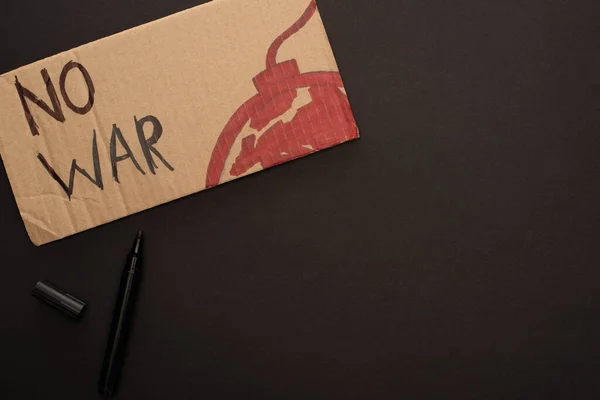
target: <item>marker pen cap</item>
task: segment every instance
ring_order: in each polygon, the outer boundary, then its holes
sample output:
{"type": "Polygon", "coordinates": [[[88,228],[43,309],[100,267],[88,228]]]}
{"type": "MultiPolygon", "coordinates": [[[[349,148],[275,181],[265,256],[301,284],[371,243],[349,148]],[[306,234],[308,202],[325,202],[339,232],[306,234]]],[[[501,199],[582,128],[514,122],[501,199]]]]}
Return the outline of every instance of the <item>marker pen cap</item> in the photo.
{"type": "Polygon", "coordinates": [[[66,314],[75,319],[79,319],[81,317],[86,305],[86,303],[49,283],[44,281],[39,281],[32,290],[32,295],[42,301],[66,314]]]}

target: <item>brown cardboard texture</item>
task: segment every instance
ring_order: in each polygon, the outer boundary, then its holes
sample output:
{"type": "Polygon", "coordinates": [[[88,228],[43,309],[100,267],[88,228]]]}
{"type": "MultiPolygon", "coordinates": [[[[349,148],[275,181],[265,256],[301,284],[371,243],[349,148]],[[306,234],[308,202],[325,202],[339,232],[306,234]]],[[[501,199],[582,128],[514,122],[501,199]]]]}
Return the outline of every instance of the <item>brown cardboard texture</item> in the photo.
{"type": "Polygon", "coordinates": [[[24,224],[34,245],[44,244],[219,184],[358,137],[358,132],[335,60],[314,0],[217,0],[57,55],[0,76],[0,151],[24,224]]]}

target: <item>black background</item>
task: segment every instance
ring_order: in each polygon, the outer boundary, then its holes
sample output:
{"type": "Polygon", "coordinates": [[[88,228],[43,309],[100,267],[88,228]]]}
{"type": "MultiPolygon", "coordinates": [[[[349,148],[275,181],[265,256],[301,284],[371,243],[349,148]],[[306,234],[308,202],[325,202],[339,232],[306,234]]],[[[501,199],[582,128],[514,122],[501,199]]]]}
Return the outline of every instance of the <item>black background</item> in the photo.
{"type": "MultiPolygon", "coordinates": [[[[147,231],[145,276],[119,399],[591,399],[600,397],[600,276],[598,257],[600,249],[600,54],[599,1],[445,1],[365,1],[319,0],[320,9],[350,97],[362,139],[38,248],[29,242],[3,168],[0,174],[2,287],[0,311],[1,397],[8,399],[93,399],[120,271],[135,231],[140,227],[147,231]],[[28,293],[38,279],[48,279],[90,302],[86,317],[77,324],[32,298],[28,293]]],[[[199,4],[193,1],[109,0],[89,2],[69,0],[37,1],[3,0],[0,8],[1,72],[199,4]]]]}

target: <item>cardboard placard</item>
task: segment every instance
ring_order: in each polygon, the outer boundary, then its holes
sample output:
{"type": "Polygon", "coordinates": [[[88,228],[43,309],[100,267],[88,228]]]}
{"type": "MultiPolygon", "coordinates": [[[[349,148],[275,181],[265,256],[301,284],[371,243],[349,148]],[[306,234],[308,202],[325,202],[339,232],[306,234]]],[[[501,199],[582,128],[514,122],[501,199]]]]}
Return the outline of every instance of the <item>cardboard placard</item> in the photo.
{"type": "Polygon", "coordinates": [[[358,137],[358,132],[335,60],[314,0],[217,0],[60,54],[0,76],[0,151],[24,223],[32,242],[38,246],[219,184],[358,137]]]}

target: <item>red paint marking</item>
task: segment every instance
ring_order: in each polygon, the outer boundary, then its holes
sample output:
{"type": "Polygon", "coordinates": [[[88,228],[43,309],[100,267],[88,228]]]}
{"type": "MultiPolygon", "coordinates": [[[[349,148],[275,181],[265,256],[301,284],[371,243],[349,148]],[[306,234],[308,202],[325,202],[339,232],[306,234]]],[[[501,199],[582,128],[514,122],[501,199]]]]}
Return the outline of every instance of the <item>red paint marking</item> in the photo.
{"type": "Polygon", "coordinates": [[[206,188],[218,185],[221,180],[226,161],[237,138],[246,124],[250,121],[250,127],[258,132],[290,110],[300,88],[307,88],[312,99],[310,103],[298,109],[294,117],[288,122],[279,121],[273,125],[258,138],[254,133],[242,139],[242,148],[229,172],[233,176],[239,176],[258,164],[266,168],[321,150],[357,137],[358,133],[347,97],[342,91],[343,85],[339,72],[312,72],[301,74],[295,59],[277,63],[276,59],[279,48],[285,41],[305,26],[315,13],[317,8],[315,0],[312,0],[298,21],[276,38],[267,51],[266,69],[255,77],[253,81],[258,93],[240,106],[232,116],[221,133],[213,150],[209,164],[206,180],[206,188]]]}
{"type": "Polygon", "coordinates": [[[296,33],[305,26],[314,14],[317,8],[316,1],[312,0],[308,7],[300,18],[289,28],[280,35],[275,40],[271,45],[267,52],[266,65],[267,69],[274,67],[277,63],[276,59],[278,51],[280,47],[284,42],[286,40],[296,33]]]}

